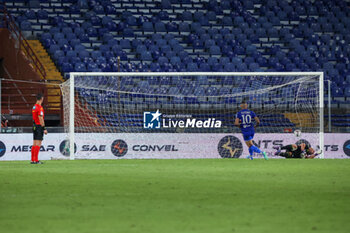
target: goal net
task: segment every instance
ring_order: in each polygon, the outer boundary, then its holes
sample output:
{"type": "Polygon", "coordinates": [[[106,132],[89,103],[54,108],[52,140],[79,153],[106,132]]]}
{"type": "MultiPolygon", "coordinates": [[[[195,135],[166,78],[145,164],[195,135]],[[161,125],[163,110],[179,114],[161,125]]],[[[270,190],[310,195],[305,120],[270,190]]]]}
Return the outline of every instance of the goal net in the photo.
{"type": "MultiPolygon", "coordinates": [[[[70,73],[70,79],[61,85],[63,97],[64,126],[67,137],[65,145],[64,154],[72,159],[77,158],[105,158],[103,154],[115,150],[122,151],[120,144],[123,140],[117,142],[113,139],[127,136],[139,141],[140,147],[148,141],[148,146],[152,148],[149,142],[155,135],[166,145],[166,140],[180,134],[186,137],[194,137],[203,140],[203,149],[211,141],[202,139],[217,135],[236,135],[243,145],[239,150],[244,150],[245,144],[240,134],[240,129],[234,126],[235,115],[240,109],[240,105],[243,101],[247,102],[249,109],[255,112],[261,122],[256,129],[255,143],[262,149],[273,155],[274,147],[284,144],[306,142],[315,148],[323,148],[323,73],[317,72],[307,72],[239,73],[150,73],[70,73]],[[299,138],[294,133],[295,129],[302,132],[299,138]],[[112,145],[119,142],[118,146],[112,145]],[[74,150],[75,154],[69,152],[74,150]]],[[[231,154],[226,157],[238,157],[231,154]]]]}

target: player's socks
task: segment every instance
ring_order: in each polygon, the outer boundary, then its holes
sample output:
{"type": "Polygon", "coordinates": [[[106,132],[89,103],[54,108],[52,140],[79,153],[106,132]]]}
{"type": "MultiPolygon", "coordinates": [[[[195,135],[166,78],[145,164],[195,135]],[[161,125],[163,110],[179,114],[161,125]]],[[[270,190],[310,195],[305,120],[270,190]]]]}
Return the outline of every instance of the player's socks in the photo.
{"type": "Polygon", "coordinates": [[[249,149],[249,154],[251,155],[247,156],[248,159],[253,160],[253,154],[254,152],[250,146],[249,149]]]}
{"type": "Polygon", "coordinates": [[[249,147],[249,152],[250,156],[253,156],[253,152],[254,152],[252,148],[253,147],[249,147]]]}
{"type": "Polygon", "coordinates": [[[40,161],[38,159],[38,155],[40,150],[40,146],[36,146],[35,153],[35,162],[36,162],[40,161]]]}
{"type": "Polygon", "coordinates": [[[249,150],[251,150],[256,153],[261,154],[262,152],[259,148],[253,145],[250,147],[249,146],[249,150]]]}
{"type": "Polygon", "coordinates": [[[32,157],[32,161],[35,162],[36,162],[36,146],[33,146],[32,149],[32,153],[33,153],[32,157]]]}
{"type": "Polygon", "coordinates": [[[31,163],[35,162],[35,147],[37,146],[32,146],[31,151],[31,163]]]}
{"type": "Polygon", "coordinates": [[[252,148],[253,152],[259,153],[263,153],[262,152],[259,148],[254,145],[253,145],[249,148],[252,148]]]}
{"type": "Polygon", "coordinates": [[[36,157],[37,162],[39,162],[38,155],[40,151],[40,146],[37,146],[37,150],[36,157]]]}

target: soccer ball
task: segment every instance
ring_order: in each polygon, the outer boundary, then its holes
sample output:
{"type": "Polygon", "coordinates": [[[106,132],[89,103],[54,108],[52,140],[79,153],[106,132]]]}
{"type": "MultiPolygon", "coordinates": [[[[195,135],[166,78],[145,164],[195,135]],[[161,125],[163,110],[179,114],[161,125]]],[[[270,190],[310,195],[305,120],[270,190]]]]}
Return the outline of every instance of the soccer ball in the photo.
{"type": "Polygon", "coordinates": [[[301,131],[300,130],[296,130],[295,129],[294,134],[296,137],[300,137],[301,135],[301,131]]]}

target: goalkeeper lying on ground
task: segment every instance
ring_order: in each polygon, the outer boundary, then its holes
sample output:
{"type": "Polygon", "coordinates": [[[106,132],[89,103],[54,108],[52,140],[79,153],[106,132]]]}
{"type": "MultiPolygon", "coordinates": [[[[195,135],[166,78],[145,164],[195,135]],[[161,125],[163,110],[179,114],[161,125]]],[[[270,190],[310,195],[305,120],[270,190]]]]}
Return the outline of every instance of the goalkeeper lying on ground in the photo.
{"type": "Polygon", "coordinates": [[[312,159],[316,157],[316,156],[320,154],[318,151],[316,154],[315,150],[304,143],[299,144],[301,145],[292,144],[288,145],[278,148],[275,154],[275,155],[287,158],[299,158],[312,159]],[[285,150],[285,152],[280,151],[282,150],[285,150]]]}

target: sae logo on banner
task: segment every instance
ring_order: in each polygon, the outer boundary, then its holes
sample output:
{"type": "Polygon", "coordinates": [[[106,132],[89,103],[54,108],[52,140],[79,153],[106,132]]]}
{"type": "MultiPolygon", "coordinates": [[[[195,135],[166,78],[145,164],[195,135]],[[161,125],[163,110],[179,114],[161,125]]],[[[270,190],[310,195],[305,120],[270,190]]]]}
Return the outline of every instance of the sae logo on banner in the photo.
{"type": "Polygon", "coordinates": [[[161,117],[159,117],[163,114],[159,113],[159,110],[155,111],[157,112],[144,112],[144,128],[155,129],[161,128],[161,117]]]}

